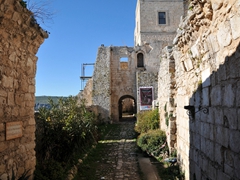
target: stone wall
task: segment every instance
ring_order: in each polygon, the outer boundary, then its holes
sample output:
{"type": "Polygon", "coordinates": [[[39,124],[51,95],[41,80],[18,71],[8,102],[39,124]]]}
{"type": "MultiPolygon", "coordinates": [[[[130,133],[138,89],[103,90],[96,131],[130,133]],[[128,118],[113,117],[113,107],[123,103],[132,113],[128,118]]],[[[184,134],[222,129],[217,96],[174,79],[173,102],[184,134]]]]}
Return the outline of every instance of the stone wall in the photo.
{"type": "Polygon", "coordinates": [[[84,101],[85,105],[87,106],[91,106],[93,104],[92,95],[93,84],[93,80],[91,77],[87,82],[85,86],[83,91],[82,91],[77,95],[78,99],[78,103],[80,104],[81,102],[79,101],[84,101]]]}
{"type": "Polygon", "coordinates": [[[172,52],[172,47],[167,46],[163,49],[162,54],[158,77],[158,93],[159,105],[160,125],[161,129],[165,131],[167,135],[167,141],[171,152],[175,147],[176,149],[176,118],[175,105],[174,98],[176,93],[175,84],[176,86],[175,73],[175,61],[172,52]]]}
{"type": "Polygon", "coordinates": [[[35,149],[35,122],[34,115],[35,93],[35,80],[37,57],[35,56],[40,46],[48,35],[33,21],[31,12],[21,6],[19,0],[0,0],[0,60],[1,58],[0,65],[0,180],[6,180],[12,176],[12,169],[17,177],[23,174],[25,170],[29,170],[31,175],[35,169],[36,161],[34,147],[35,149]]]}
{"type": "Polygon", "coordinates": [[[216,179],[221,180],[240,179],[239,159],[240,147],[237,139],[240,137],[239,117],[239,107],[240,103],[239,94],[239,85],[240,49],[239,45],[240,39],[240,0],[201,0],[203,1],[191,0],[189,6],[188,16],[181,22],[177,31],[178,33],[174,41],[175,46],[173,53],[175,64],[176,94],[173,99],[176,105],[175,111],[177,132],[177,145],[178,159],[185,174],[185,179],[216,179]],[[189,105],[194,108],[192,117],[187,115],[187,110],[183,107],[189,105]]]}
{"type": "Polygon", "coordinates": [[[135,77],[136,66],[135,53],[134,49],[130,47],[111,47],[111,67],[110,65],[111,71],[111,118],[116,121],[117,120],[118,121],[120,116],[119,111],[119,106],[121,102],[119,102],[120,99],[125,96],[131,96],[135,101],[136,99],[136,86],[134,82],[136,82],[135,77]],[[127,59],[125,63],[120,61],[123,57],[127,59]]]}
{"type": "Polygon", "coordinates": [[[103,46],[99,47],[93,75],[92,79],[93,79],[92,97],[93,105],[95,105],[99,106],[106,111],[103,112],[105,112],[104,117],[110,117],[110,109],[111,101],[110,97],[111,85],[110,79],[111,81],[110,61],[111,55],[111,51],[110,47],[106,47],[103,46]]]}

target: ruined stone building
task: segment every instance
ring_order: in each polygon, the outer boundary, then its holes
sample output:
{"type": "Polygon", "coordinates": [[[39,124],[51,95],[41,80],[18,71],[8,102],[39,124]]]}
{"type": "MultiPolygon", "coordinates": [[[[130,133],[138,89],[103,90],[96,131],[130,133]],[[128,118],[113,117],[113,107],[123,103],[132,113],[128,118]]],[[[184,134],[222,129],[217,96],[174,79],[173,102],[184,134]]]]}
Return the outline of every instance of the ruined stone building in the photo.
{"type": "Polygon", "coordinates": [[[97,106],[98,112],[102,114],[102,117],[109,118],[113,121],[118,121],[122,116],[123,109],[126,109],[126,101],[132,100],[130,104],[132,105],[133,114],[141,110],[147,110],[152,108],[152,101],[157,99],[158,95],[158,71],[160,63],[160,56],[162,48],[167,45],[172,45],[173,40],[176,35],[176,30],[180,21],[180,17],[184,15],[184,2],[181,0],[171,0],[167,1],[163,0],[138,0],[136,8],[136,25],[134,35],[134,47],[114,47],[116,46],[106,47],[103,46],[99,47],[93,76],[82,93],[82,95],[87,101],[87,105],[92,105],[97,106]]]}
{"type": "MultiPolygon", "coordinates": [[[[47,33],[40,28],[32,18],[32,13],[22,6],[19,0],[0,0],[0,179],[3,180],[12,179],[12,171],[17,179],[26,171],[29,171],[30,175],[34,172],[36,163],[35,150],[35,123],[34,114],[35,92],[35,79],[37,58],[36,55],[39,47],[47,37],[47,33]]],[[[29,179],[33,179],[32,175],[29,179]]]]}

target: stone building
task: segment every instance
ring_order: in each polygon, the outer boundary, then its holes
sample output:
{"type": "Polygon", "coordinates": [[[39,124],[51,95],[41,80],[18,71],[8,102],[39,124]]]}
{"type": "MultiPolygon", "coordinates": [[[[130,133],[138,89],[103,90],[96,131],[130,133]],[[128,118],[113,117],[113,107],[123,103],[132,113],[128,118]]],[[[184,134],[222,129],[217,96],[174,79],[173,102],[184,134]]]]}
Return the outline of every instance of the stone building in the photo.
{"type": "Polygon", "coordinates": [[[35,152],[35,123],[34,114],[35,92],[35,78],[37,57],[35,56],[39,47],[43,42],[45,38],[49,35],[38,26],[32,16],[32,13],[25,8],[23,2],[19,0],[0,0],[0,81],[0,179],[3,180],[11,179],[13,171],[17,179],[26,171],[29,171],[30,176],[34,172],[36,163],[35,152]]]}
{"type": "Polygon", "coordinates": [[[240,86],[239,82],[240,78],[239,70],[240,64],[240,28],[239,24],[240,20],[240,0],[215,0],[203,1],[191,0],[189,6],[187,16],[181,21],[177,30],[178,33],[174,40],[174,48],[165,48],[162,55],[162,60],[160,64],[159,77],[159,91],[158,95],[159,101],[159,108],[161,119],[161,127],[166,130],[168,138],[168,143],[171,148],[177,148],[178,160],[185,174],[185,179],[202,180],[200,179],[223,180],[240,179],[240,145],[239,141],[240,135],[240,121],[239,117],[240,93],[240,86]]]}
{"type": "Polygon", "coordinates": [[[152,101],[158,97],[158,72],[160,61],[161,49],[167,45],[172,45],[172,41],[176,35],[176,30],[180,21],[180,17],[184,15],[184,2],[181,0],[171,0],[167,1],[161,0],[138,0],[136,8],[136,25],[134,35],[134,47],[99,47],[93,76],[91,81],[84,89],[81,96],[86,99],[87,104],[90,105],[97,106],[98,112],[106,119],[108,118],[114,121],[118,121],[122,116],[122,111],[125,109],[124,104],[124,100],[131,99],[133,103],[132,104],[133,114],[142,110],[149,110],[152,106],[152,101]],[[89,89],[91,89],[91,93],[89,93],[89,89]]]}

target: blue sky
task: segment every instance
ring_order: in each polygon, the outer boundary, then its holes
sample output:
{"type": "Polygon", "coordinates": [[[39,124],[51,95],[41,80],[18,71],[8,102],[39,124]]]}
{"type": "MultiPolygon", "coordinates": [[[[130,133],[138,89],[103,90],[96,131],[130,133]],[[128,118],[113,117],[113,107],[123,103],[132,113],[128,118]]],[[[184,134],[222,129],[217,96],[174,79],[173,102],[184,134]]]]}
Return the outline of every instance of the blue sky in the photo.
{"type": "MultiPolygon", "coordinates": [[[[94,63],[96,59],[98,47],[102,44],[106,46],[133,46],[134,42],[135,12],[136,0],[70,0],[66,1],[54,0],[50,0],[51,4],[47,7],[50,11],[55,12],[52,20],[44,24],[40,23],[42,28],[50,32],[49,38],[42,44],[37,53],[38,60],[37,64],[36,85],[36,96],[44,95],[53,96],[64,96],[77,95],[81,88],[81,83],[80,79],[81,73],[81,63],[94,63]]],[[[90,67],[86,67],[86,75],[92,75],[91,65],[90,67]]],[[[49,1],[47,0],[31,0],[30,4],[36,1],[49,1]]]]}

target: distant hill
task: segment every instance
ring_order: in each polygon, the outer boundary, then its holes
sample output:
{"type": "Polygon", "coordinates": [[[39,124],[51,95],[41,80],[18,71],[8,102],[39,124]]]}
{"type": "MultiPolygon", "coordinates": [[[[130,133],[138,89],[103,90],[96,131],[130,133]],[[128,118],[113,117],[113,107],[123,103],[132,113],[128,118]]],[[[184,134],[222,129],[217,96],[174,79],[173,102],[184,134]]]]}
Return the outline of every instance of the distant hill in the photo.
{"type": "Polygon", "coordinates": [[[35,104],[48,104],[49,98],[50,98],[56,103],[60,98],[64,98],[66,97],[54,96],[36,96],[35,99],[35,104]]]}

